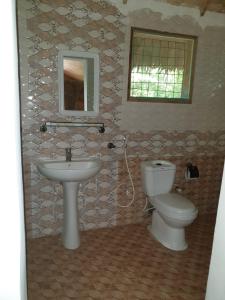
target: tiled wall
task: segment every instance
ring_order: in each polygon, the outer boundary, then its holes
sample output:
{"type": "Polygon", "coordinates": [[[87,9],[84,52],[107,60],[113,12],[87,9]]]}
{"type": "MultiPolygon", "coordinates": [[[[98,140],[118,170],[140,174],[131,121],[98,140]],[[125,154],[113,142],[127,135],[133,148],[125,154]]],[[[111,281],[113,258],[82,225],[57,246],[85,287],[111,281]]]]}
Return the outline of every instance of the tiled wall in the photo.
{"type": "MultiPolygon", "coordinates": [[[[34,237],[61,232],[63,215],[62,206],[62,187],[59,183],[50,181],[40,175],[36,168],[38,158],[64,158],[64,148],[71,145],[73,156],[90,155],[100,155],[103,162],[103,167],[100,173],[93,179],[81,185],[79,196],[80,227],[84,230],[100,227],[105,227],[124,224],[143,220],[145,203],[146,199],[142,191],[140,176],[140,161],[144,159],[156,159],[161,158],[170,160],[176,163],[177,167],[176,183],[183,189],[183,193],[189,197],[198,207],[201,214],[215,211],[217,204],[225,150],[225,127],[217,131],[201,130],[167,130],[156,130],[152,129],[145,133],[138,129],[134,134],[128,130],[121,130],[118,112],[123,104],[122,97],[124,92],[123,88],[125,56],[125,35],[128,18],[106,1],[94,0],[71,1],[39,0],[28,1],[22,0],[19,4],[19,36],[20,42],[22,102],[22,121],[26,216],[28,237],[34,237]],[[52,129],[45,133],[40,133],[39,128],[43,120],[78,120],[72,117],[64,117],[58,113],[58,87],[57,56],[59,49],[63,49],[94,52],[100,55],[100,113],[98,117],[90,120],[104,122],[106,126],[106,132],[101,135],[95,128],[83,129],[61,128],[56,130],[52,129]],[[124,152],[123,135],[128,137],[127,155],[135,187],[135,202],[128,208],[123,208],[118,205],[126,205],[132,198],[132,190],[124,160],[124,152]],[[184,176],[185,165],[189,160],[199,166],[201,176],[199,180],[186,182],[184,176]],[[106,144],[114,140],[117,147],[112,150],[108,149],[106,144]]],[[[216,80],[213,76],[213,71],[210,75],[210,81],[216,80]]],[[[84,121],[88,119],[82,118],[78,119],[84,121]]]]}
{"type": "MultiPolygon", "coordinates": [[[[124,93],[123,105],[119,109],[120,126],[123,130],[148,132],[154,128],[154,130],[185,130],[197,130],[201,131],[212,130],[216,131],[224,128],[225,120],[225,103],[224,99],[225,89],[225,74],[224,70],[225,62],[225,40],[223,37],[225,34],[225,20],[222,26],[208,26],[204,29],[199,22],[192,20],[187,15],[163,18],[161,13],[154,13],[148,9],[143,9],[134,11],[129,13],[129,26],[159,30],[163,32],[172,32],[180,34],[185,33],[185,34],[197,36],[197,52],[195,58],[195,65],[193,69],[193,84],[192,105],[187,105],[157,103],[150,105],[146,103],[126,102],[126,87],[124,93]]],[[[126,35],[127,42],[125,48],[125,62],[124,83],[128,79],[127,73],[129,46],[129,29],[126,35]]]]}

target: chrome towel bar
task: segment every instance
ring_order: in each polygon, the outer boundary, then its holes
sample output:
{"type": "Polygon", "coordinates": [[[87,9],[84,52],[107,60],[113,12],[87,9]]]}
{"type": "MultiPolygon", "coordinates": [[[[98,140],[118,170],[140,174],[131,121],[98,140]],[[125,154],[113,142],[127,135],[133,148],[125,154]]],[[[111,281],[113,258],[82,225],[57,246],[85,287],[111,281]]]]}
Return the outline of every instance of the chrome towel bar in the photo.
{"type": "Polygon", "coordinates": [[[64,122],[52,121],[48,121],[41,124],[40,129],[41,132],[46,132],[48,127],[94,127],[98,128],[98,129],[100,133],[104,133],[105,131],[104,123],[88,122],[82,122],[84,123],[78,122],[64,122]]]}

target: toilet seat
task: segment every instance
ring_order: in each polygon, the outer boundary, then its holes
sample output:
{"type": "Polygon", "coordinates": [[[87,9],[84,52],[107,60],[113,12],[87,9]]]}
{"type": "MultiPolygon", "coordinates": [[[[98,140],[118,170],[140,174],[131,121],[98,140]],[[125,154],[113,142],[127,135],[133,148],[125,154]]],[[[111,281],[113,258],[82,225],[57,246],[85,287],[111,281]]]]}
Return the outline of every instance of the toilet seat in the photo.
{"type": "Polygon", "coordinates": [[[190,200],[178,194],[174,193],[169,193],[165,194],[162,194],[152,197],[151,200],[152,205],[161,213],[164,214],[169,217],[181,218],[182,219],[192,218],[196,216],[198,212],[197,208],[194,205],[190,200]]]}

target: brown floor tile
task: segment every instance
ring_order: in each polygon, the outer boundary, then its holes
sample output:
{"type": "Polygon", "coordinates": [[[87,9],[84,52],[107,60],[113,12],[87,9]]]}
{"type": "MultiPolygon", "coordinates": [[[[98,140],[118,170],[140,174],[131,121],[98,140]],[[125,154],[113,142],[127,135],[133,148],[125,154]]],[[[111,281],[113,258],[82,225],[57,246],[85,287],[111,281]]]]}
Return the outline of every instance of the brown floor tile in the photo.
{"type": "Polygon", "coordinates": [[[187,228],[187,239],[189,243],[189,248],[181,252],[169,251],[152,238],[144,224],[129,225],[107,229],[101,229],[83,232],[81,234],[81,247],[75,251],[64,249],[59,235],[28,240],[28,292],[29,300],[72,300],[146,300],[203,300],[205,292],[215,220],[215,215],[205,215],[199,217],[192,225],[187,228]]]}

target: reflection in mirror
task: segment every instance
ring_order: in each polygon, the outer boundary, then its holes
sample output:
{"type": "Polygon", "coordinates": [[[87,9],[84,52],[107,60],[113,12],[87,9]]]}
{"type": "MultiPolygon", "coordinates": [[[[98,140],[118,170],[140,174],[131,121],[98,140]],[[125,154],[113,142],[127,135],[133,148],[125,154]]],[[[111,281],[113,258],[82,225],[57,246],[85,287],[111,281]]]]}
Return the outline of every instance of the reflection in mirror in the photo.
{"type": "Polygon", "coordinates": [[[86,64],[85,60],[73,59],[69,58],[65,58],[63,62],[64,74],[64,109],[67,110],[76,110],[80,111],[87,110],[87,99],[86,84],[84,85],[86,82],[85,73],[86,75],[86,64]]]}
{"type": "Polygon", "coordinates": [[[59,78],[60,112],[65,115],[86,116],[96,116],[98,112],[99,108],[98,90],[99,88],[99,62],[98,55],[96,54],[85,52],[65,51],[61,51],[59,57],[59,78]]]}

